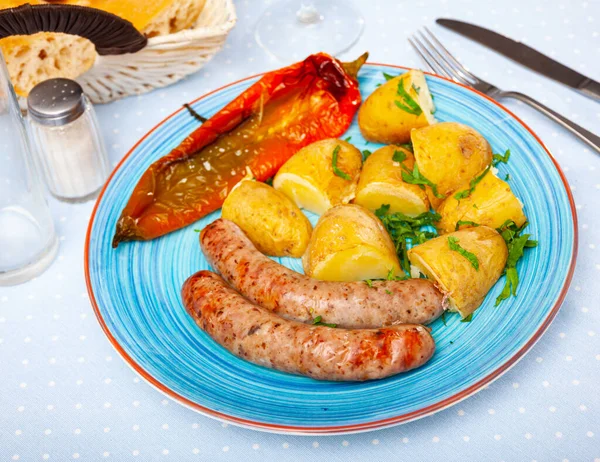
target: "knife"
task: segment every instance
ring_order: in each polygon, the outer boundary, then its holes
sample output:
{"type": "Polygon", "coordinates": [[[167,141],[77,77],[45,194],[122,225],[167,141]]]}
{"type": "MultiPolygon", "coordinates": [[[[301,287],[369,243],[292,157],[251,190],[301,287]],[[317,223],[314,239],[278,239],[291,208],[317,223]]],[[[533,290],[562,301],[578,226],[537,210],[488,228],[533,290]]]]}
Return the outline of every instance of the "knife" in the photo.
{"type": "Polygon", "coordinates": [[[479,43],[545,76],[562,83],[595,100],[600,102],[600,83],[587,77],[522,43],[482,27],[461,21],[440,18],[436,20],[437,23],[479,43]]]}

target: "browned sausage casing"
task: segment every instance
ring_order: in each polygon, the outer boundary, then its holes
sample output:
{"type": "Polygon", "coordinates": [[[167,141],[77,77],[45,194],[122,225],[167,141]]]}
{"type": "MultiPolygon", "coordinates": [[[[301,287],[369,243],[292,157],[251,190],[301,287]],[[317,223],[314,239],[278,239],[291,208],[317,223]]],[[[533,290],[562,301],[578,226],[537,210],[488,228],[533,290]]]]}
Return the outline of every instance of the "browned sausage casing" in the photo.
{"type": "Polygon", "coordinates": [[[200,235],[201,248],[212,267],[218,272],[235,288],[253,302],[286,318],[309,323],[314,317],[321,316],[323,322],[336,324],[340,327],[351,328],[372,328],[403,323],[426,324],[440,316],[445,306],[445,296],[427,279],[411,279],[404,281],[373,281],[372,287],[363,282],[352,282],[348,283],[320,281],[288,269],[260,253],[239,227],[231,221],[219,219],[204,228],[200,235]]]}
{"type": "Polygon", "coordinates": [[[190,277],[183,285],[182,296],[186,309],[198,325],[218,343],[239,357],[259,365],[290,373],[304,375],[321,380],[348,381],[360,381],[383,378],[421,366],[433,355],[435,348],[434,341],[426,327],[407,324],[374,329],[362,329],[350,330],[311,325],[283,319],[275,314],[250,302],[228,286],[220,276],[208,271],[201,271],[190,277]]]}

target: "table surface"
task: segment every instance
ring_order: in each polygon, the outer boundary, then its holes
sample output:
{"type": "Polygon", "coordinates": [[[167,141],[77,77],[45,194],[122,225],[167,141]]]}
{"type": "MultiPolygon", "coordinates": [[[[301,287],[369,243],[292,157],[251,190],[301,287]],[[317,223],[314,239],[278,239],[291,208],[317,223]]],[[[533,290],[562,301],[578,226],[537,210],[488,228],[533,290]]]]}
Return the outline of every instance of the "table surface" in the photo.
{"type": "MultiPolygon", "coordinates": [[[[362,434],[330,437],[303,437],[262,433],[214,421],[171,401],[140,379],[111,347],[94,316],[85,287],[83,265],[84,237],[93,203],[71,205],[50,201],[60,238],[59,256],[48,271],[33,281],[17,287],[0,288],[0,460],[231,460],[398,460],[432,460],[563,461],[600,461],[600,293],[600,215],[596,209],[600,195],[600,157],[565,131],[529,108],[512,101],[505,104],[537,132],[561,165],[572,188],[579,217],[579,255],[572,285],[560,312],[546,333],[521,362],[480,393],[435,415],[394,428],[362,434]]],[[[372,61],[420,67],[421,63],[405,39],[420,25],[430,26],[451,50],[477,74],[503,88],[525,92],[589,129],[600,132],[600,105],[561,85],[537,75],[434,24],[436,17],[453,17],[488,26],[525,43],[600,81],[600,1],[536,1],[506,0],[502,2],[443,0],[409,2],[356,0],[367,24],[360,40],[343,58],[369,49],[372,61]]],[[[239,21],[224,49],[202,71],[173,86],[96,108],[110,156],[115,165],[141,135],[184,103],[228,82],[281,66],[253,42],[253,27],[269,1],[237,1],[239,21]]]]}

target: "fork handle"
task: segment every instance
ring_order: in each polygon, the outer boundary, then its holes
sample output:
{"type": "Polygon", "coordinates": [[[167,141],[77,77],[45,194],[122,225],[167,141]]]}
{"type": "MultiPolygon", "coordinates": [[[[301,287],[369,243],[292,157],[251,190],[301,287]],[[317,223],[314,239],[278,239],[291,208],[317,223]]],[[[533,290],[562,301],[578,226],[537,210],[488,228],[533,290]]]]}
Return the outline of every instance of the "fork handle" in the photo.
{"type": "Polygon", "coordinates": [[[511,98],[516,99],[525,103],[537,110],[559,124],[566,128],[589,145],[599,153],[600,153],[600,137],[566,118],[533,98],[521,93],[509,91],[510,92],[501,92],[498,96],[501,98],[511,98]]]}

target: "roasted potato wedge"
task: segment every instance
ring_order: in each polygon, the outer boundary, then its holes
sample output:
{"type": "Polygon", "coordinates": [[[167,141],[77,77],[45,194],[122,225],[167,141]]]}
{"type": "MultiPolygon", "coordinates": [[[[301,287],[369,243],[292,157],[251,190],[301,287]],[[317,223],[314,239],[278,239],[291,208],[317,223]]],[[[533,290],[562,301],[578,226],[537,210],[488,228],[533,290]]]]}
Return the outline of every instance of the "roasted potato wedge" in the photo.
{"type": "Polygon", "coordinates": [[[388,81],[375,90],[364,102],[359,110],[358,117],[359,128],[364,138],[370,141],[383,143],[398,144],[405,143],[410,140],[410,133],[412,129],[428,126],[436,122],[433,115],[434,105],[423,72],[418,70],[411,70],[388,81]]]}
{"type": "MultiPolygon", "coordinates": [[[[415,158],[421,174],[437,186],[438,193],[447,198],[462,185],[469,182],[474,176],[481,172],[491,163],[493,154],[490,145],[482,135],[472,128],[456,122],[443,122],[412,131],[411,136],[415,158]]],[[[427,187],[428,196],[433,207],[436,211],[443,199],[435,196],[431,188],[427,187]]]]}
{"type": "Polygon", "coordinates": [[[323,214],[316,225],[307,249],[303,257],[303,267],[306,274],[317,279],[332,281],[352,281],[370,279],[386,278],[389,271],[393,269],[393,274],[401,274],[400,268],[395,249],[390,237],[379,219],[368,210],[358,205],[349,204],[334,207],[323,214]]]}
{"type": "MultiPolygon", "coordinates": [[[[508,220],[513,220],[518,227],[524,224],[527,219],[523,211],[523,205],[512,192],[510,186],[496,176],[492,169],[484,176],[468,197],[458,200],[451,194],[437,209],[442,218],[438,224],[438,232],[443,233],[450,233],[459,228],[473,226],[471,223],[487,226],[493,228],[498,228],[508,220]],[[459,222],[471,222],[462,224],[459,222]]],[[[458,192],[468,190],[470,186],[468,182],[457,189],[458,192]]]]}
{"type": "Polygon", "coordinates": [[[338,139],[326,139],[311,144],[301,149],[282,166],[275,177],[273,183],[274,188],[289,197],[297,206],[320,215],[333,206],[350,202],[354,198],[362,164],[362,155],[359,150],[349,143],[338,139]],[[334,152],[336,158],[334,163],[334,152]]]}
{"type": "Polygon", "coordinates": [[[412,171],[414,164],[414,158],[413,153],[399,146],[392,145],[381,148],[372,153],[365,162],[360,177],[355,198],[353,202],[375,212],[383,204],[389,204],[391,213],[400,212],[410,216],[415,216],[428,211],[430,207],[426,192],[417,185],[407,183],[403,181],[401,163],[396,160],[404,158],[402,162],[406,167],[412,171]]]}
{"type": "Polygon", "coordinates": [[[488,292],[501,275],[505,266],[508,254],[507,246],[504,240],[496,230],[485,226],[468,228],[435,238],[412,248],[407,253],[412,266],[430,279],[436,282],[440,289],[448,295],[450,310],[459,312],[463,318],[474,312],[480,305],[488,292]],[[478,269],[474,268],[474,263],[458,251],[451,248],[451,239],[456,239],[455,244],[476,257],[478,269]]]}
{"type": "Polygon", "coordinates": [[[222,208],[222,217],[232,221],[239,226],[262,253],[273,256],[282,256],[301,257],[307,247],[312,230],[312,226],[304,214],[288,197],[266,184],[249,179],[245,179],[236,185],[224,201],[222,208]]]}

